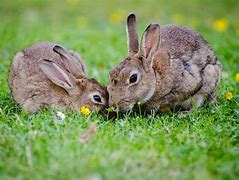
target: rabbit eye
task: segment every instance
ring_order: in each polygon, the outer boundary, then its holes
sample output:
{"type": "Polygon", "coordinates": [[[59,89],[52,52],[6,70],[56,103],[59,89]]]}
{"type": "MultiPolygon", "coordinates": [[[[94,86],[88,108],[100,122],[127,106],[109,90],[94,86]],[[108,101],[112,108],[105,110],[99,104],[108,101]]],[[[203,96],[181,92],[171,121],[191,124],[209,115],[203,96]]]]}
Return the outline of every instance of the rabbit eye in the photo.
{"type": "Polygon", "coordinates": [[[138,78],[137,74],[134,74],[130,76],[130,83],[135,83],[136,82],[138,78]]]}
{"type": "Polygon", "coordinates": [[[93,97],[96,102],[101,103],[102,103],[102,101],[99,95],[94,95],[93,97]]]}

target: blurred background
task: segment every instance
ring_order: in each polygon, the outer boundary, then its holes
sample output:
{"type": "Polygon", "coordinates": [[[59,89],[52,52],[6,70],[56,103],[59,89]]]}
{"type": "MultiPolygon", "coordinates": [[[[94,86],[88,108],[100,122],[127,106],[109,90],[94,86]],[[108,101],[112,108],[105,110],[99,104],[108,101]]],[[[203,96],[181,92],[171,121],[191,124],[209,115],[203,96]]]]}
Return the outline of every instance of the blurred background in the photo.
{"type": "Polygon", "coordinates": [[[79,52],[88,66],[89,74],[104,84],[108,83],[108,71],[125,56],[127,51],[125,27],[125,20],[128,13],[133,11],[137,15],[139,34],[141,36],[144,29],[150,22],[155,21],[161,24],[168,24],[175,23],[188,26],[200,32],[214,49],[224,65],[224,70],[228,71],[232,68],[233,70],[227,73],[235,73],[238,68],[238,51],[239,45],[238,41],[239,35],[239,2],[236,0],[179,0],[170,1],[156,0],[115,0],[117,1],[103,0],[90,1],[84,0],[16,0],[12,1],[6,0],[0,0],[0,15],[1,19],[0,28],[0,71],[7,75],[7,69],[15,53],[35,42],[48,40],[59,43],[67,48],[75,50],[79,52]]]}

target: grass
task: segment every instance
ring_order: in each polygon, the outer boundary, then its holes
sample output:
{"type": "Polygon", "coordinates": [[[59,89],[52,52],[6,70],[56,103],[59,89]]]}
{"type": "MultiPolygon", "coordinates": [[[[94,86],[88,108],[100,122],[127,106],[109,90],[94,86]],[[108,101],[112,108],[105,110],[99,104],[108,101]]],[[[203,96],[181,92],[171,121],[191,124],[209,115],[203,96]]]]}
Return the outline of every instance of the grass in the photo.
{"type": "Polygon", "coordinates": [[[23,4],[20,0],[13,1],[1,0],[0,13],[1,18],[0,29],[0,166],[0,179],[53,179],[191,179],[239,179],[239,135],[238,84],[235,80],[235,76],[239,69],[239,55],[238,51],[239,43],[239,32],[238,13],[239,3],[232,0],[214,2],[209,0],[177,1],[121,1],[113,2],[104,0],[91,3],[85,0],[49,1],[26,0],[23,4]],[[86,117],[64,110],[66,117],[64,124],[59,124],[53,110],[44,110],[35,114],[27,114],[21,110],[10,97],[7,82],[8,70],[15,53],[35,42],[46,40],[58,42],[68,48],[79,51],[87,65],[90,76],[94,77],[103,84],[108,84],[108,73],[126,54],[126,37],[124,20],[127,13],[132,11],[137,12],[140,34],[150,21],[159,21],[163,24],[178,23],[193,27],[201,33],[211,45],[223,65],[224,70],[221,84],[218,90],[218,103],[205,108],[197,109],[183,117],[174,112],[165,114],[152,114],[144,117],[129,115],[121,116],[119,120],[114,122],[105,120],[102,116],[96,114],[86,117]],[[81,136],[94,121],[98,121],[97,131],[85,145],[80,142],[81,136]],[[217,32],[213,27],[213,22],[223,17],[230,23],[225,32],[217,32]],[[225,94],[230,91],[233,95],[233,100],[226,100],[225,94]]]}

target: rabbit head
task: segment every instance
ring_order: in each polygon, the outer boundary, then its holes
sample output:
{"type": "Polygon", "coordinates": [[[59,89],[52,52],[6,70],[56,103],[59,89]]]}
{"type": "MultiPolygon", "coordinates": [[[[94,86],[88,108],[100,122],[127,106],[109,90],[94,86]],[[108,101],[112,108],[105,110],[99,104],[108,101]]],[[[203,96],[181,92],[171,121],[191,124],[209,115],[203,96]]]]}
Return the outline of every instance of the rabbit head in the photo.
{"type": "Polygon", "coordinates": [[[109,75],[110,81],[107,87],[109,95],[109,106],[115,107],[120,111],[127,111],[133,108],[136,103],[139,102],[144,103],[150,99],[154,94],[156,87],[156,79],[153,67],[153,61],[155,54],[158,49],[159,43],[160,28],[158,24],[150,24],[145,30],[141,40],[140,47],[138,41],[138,37],[136,23],[136,18],[134,14],[130,14],[127,18],[127,25],[128,47],[128,57],[126,58],[118,65],[112,70],[110,71],[109,75]]]}
{"type": "Polygon", "coordinates": [[[60,55],[64,66],[64,68],[58,65],[54,62],[48,59],[44,59],[39,61],[39,66],[42,71],[55,86],[56,87],[64,90],[68,95],[66,98],[68,103],[70,103],[65,105],[68,106],[73,110],[80,111],[80,107],[83,106],[90,108],[92,110],[100,111],[108,106],[108,94],[105,87],[99,84],[96,80],[88,78],[86,74],[86,69],[79,56],[74,53],[68,51],[61,46],[55,45],[53,51],[60,55]]]}

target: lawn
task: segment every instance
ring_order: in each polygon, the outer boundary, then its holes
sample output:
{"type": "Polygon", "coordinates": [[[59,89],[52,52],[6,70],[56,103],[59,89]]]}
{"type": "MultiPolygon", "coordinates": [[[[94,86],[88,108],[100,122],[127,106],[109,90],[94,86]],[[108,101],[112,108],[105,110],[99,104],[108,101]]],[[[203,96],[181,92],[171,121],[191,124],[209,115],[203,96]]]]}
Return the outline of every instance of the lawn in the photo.
{"type": "Polygon", "coordinates": [[[239,3],[235,0],[216,1],[208,0],[194,0],[162,1],[152,0],[146,1],[140,0],[128,1],[124,0],[110,1],[105,0],[92,2],[85,0],[27,0],[23,1],[19,0],[10,1],[6,0],[0,0],[0,126],[0,179],[133,179],[239,179],[239,110],[238,105],[239,81],[236,75],[239,71],[239,3]],[[218,89],[218,101],[213,105],[195,110],[182,116],[177,112],[162,114],[151,114],[143,117],[139,115],[130,114],[122,115],[115,121],[109,121],[96,112],[87,117],[65,110],[61,110],[66,116],[65,121],[61,124],[54,111],[49,109],[33,114],[26,114],[10,97],[7,81],[9,67],[14,54],[33,43],[46,40],[56,42],[79,52],[84,59],[90,76],[107,86],[108,80],[108,73],[127,53],[125,26],[125,17],[132,11],[137,14],[140,36],[148,23],[155,21],[165,24],[176,23],[186,25],[195,29],[203,35],[215,51],[223,66],[223,74],[221,83],[218,89]],[[90,127],[93,127],[87,142],[81,140],[90,127]],[[231,99],[225,94],[232,93],[231,99]]]}

